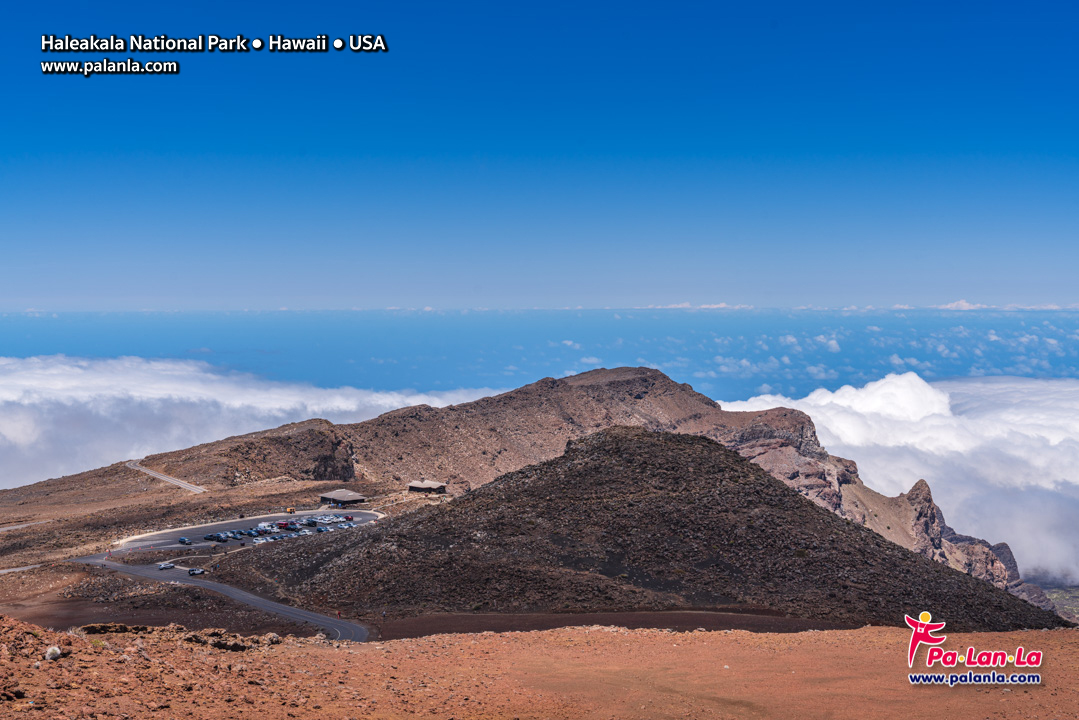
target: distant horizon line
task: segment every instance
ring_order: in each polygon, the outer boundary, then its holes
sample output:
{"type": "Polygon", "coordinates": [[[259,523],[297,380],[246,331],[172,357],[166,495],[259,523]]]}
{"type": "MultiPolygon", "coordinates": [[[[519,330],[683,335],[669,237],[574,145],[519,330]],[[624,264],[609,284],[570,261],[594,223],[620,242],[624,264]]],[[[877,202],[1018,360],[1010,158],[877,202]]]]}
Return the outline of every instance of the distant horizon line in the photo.
{"type": "Polygon", "coordinates": [[[812,305],[786,306],[756,306],[749,304],[732,304],[724,303],[695,305],[687,302],[658,305],[625,306],[493,307],[447,307],[421,306],[292,308],[287,307],[269,308],[178,309],[143,308],[135,309],[0,309],[0,317],[16,315],[41,316],[56,315],[165,314],[235,314],[389,312],[418,313],[462,313],[585,312],[624,312],[658,310],[688,311],[803,312],[891,313],[896,312],[938,311],[964,313],[977,312],[1079,312],[1079,303],[1063,304],[1030,304],[1012,303],[1001,305],[974,303],[960,300],[951,303],[919,306],[900,304],[888,306],[834,306],[812,305]]]}

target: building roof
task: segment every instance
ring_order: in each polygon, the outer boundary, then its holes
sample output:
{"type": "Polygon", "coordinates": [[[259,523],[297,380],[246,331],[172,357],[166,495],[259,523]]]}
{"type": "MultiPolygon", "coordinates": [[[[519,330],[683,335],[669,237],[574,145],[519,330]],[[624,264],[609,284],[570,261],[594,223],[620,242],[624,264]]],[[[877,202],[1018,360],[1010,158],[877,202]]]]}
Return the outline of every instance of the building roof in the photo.
{"type": "Polygon", "coordinates": [[[329,492],[320,494],[320,499],[328,499],[337,502],[362,502],[366,499],[363,495],[347,489],[341,489],[329,492]]]}
{"type": "Polygon", "coordinates": [[[443,483],[431,480],[419,481],[415,480],[409,482],[408,487],[420,489],[434,489],[446,487],[446,483],[443,483]]]}

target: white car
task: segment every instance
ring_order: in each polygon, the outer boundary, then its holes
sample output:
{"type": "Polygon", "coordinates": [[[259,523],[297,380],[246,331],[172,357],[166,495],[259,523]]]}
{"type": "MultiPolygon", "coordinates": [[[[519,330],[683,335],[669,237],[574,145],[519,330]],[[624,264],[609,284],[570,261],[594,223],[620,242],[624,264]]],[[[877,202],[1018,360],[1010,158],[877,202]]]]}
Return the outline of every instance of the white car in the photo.
{"type": "Polygon", "coordinates": [[[174,564],[169,562],[159,563],[158,568],[160,570],[164,570],[176,568],[174,564]]]}

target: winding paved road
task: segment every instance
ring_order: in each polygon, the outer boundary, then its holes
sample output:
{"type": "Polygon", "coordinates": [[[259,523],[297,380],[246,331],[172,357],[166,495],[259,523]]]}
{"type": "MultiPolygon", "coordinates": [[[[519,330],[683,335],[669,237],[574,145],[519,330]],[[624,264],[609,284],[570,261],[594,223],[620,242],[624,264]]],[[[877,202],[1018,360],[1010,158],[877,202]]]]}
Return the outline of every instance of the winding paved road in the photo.
{"type": "Polygon", "coordinates": [[[201,487],[173,477],[142,467],[137,460],[133,460],[126,463],[127,467],[140,471],[162,481],[168,482],[190,491],[196,494],[206,492],[206,488],[201,487]]]}
{"type": "Polygon", "coordinates": [[[328,636],[341,640],[364,642],[368,636],[368,630],[361,625],[338,619],[264,599],[256,595],[222,583],[201,579],[203,576],[188,576],[186,568],[178,567],[168,570],[158,570],[156,565],[126,565],[108,560],[104,554],[100,554],[74,559],[69,562],[92,564],[102,566],[130,575],[160,581],[170,581],[198,587],[227,596],[232,599],[262,610],[282,616],[295,621],[311,623],[328,631],[328,636]]]}
{"type": "MultiPolygon", "coordinates": [[[[219,593],[244,604],[300,622],[307,622],[324,629],[329,637],[360,642],[367,640],[368,631],[364,626],[269,600],[231,586],[206,579],[202,576],[188,576],[186,567],[181,566],[168,570],[158,570],[156,565],[132,565],[113,562],[105,553],[73,559],[69,562],[96,564],[130,575],[160,581],[170,581],[202,588],[219,593]]],[[[360,526],[377,520],[381,517],[379,513],[368,511],[338,511],[330,513],[324,510],[313,510],[290,514],[274,514],[159,531],[119,541],[116,552],[150,549],[194,550],[220,543],[208,543],[201,540],[203,535],[224,530],[250,527],[260,521],[295,520],[305,516],[349,513],[360,526]],[[185,536],[192,537],[193,545],[179,545],[178,539],[185,536]]],[[[295,538],[284,542],[293,542],[301,539],[295,538]]],[[[223,549],[233,544],[228,542],[223,549]]],[[[254,547],[247,550],[257,552],[254,547]]]]}
{"type": "Polygon", "coordinates": [[[40,564],[34,564],[36,565],[31,565],[13,568],[9,568],[0,570],[0,575],[28,570],[40,567],[40,564]]]}

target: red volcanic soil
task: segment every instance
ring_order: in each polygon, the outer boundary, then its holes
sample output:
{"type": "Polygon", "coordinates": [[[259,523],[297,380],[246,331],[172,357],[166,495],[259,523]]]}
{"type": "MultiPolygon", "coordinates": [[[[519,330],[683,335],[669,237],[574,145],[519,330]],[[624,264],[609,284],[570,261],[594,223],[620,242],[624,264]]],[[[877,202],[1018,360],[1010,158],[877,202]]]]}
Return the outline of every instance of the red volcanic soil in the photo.
{"type": "Polygon", "coordinates": [[[773,634],[732,631],[682,633],[592,626],[523,633],[451,635],[360,644],[277,637],[243,638],[212,631],[188,632],[176,626],[152,631],[116,632],[127,628],[97,628],[97,634],[59,634],[0,616],[0,717],[91,718],[188,718],[206,720],[237,717],[318,719],[431,717],[463,720],[501,718],[527,720],[662,720],[678,718],[774,718],[780,720],[812,718],[903,720],[944,717],[954,720],[1079,717],[1079,696],[1074,673],[1079,661],[1079,635],[1073,629],[948,635],[947,648],[1009,649],[1019,645],[1044,652],[1040,686],[941,687],[912,686],[907,679],[906,647],[910,632],[894,628],[773,634]],[[45,659],[50,645],[61,649],[58,660],[45,659]]]}

